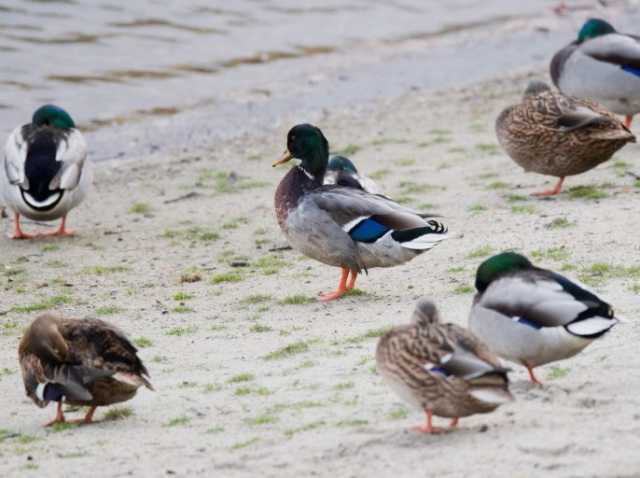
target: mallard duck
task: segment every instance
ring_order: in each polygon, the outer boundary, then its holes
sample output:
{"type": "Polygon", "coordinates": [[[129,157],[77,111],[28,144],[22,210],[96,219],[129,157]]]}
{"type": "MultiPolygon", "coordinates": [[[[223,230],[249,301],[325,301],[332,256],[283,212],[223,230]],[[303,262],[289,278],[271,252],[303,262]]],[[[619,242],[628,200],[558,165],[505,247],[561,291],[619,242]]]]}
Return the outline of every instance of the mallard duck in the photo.
{"type": "Polygon", "coordinates": [[[147,370],[137,354],[137,349],[118,328],[106,322],[95,319],[76,320],[45,314],[35,319],[26,331],[19,345],[19,360],[26,393],[39,407],[43,408],[51,401],[57,402],[56,418],[45,426],[66,421],[61,407],[63,402],[73,405],[90,407],[82,422],[91,423],[96,407],[109,405],[133,398],[139,387],[144,386],[153,391],[147,370]]]}
{"type": "Polygon", "coordinates": [[[610,111],[625,116],[625,126],[630,127],[633,115],[640,111],[640,37],[617,32],[611,24],[599,18],[592,18],[587,20],[579,31],[577,39],[556,53],[550,63],[550,74],[555,85],[565,94],[580,98],[587,98],[597,101],[610,111]]]}
{"type": "Polygon", "coordinates": [[[426,424],[414,429],[428,434],[439,431],[432,423],[432,415],[453,418],[450,427],[455,427],[460,417],[493,411],[500,405],[513,400],[509,390],[508,370],[501,366],[497,357],[475,336],[463,328],[451,323],[443,324],[436,306],[428,299],[421,299],[417,304],[411,324],[394,328],[379,340],[376,352],[377,368],[379,373],[395,392],[408,403],[425,412],[426,424]]]}
{"type": "Polygon", "coordinates": [[[354,163],[344,156],[333,156],[329,161],[326,174],[325,175],[324,184],[328,185],[335,184],[342,186],[353,187],[358,188],[373,194],[382,194],[382,191],[376,183],[371,179],[365,176],[359,174],[354,163]]]}
{"type": "Polygon", "coordinates": [[[559,181],[553,189],[532,194],[536,196],[548,196],[558,194],[566,176],[581,174],[610,159],[615,152],[629,142],[635,142],[635,136],[613,115],[591,101],[575,99],[554,91],[544,82],[533,81],[528,85],[521,103],[507,108],[498,116],[495,127],[499,142],[512,159],[527,171],[559,177],[559,181]]]}
{"type": "Polygon", "coordinates": [[[16,128],[11,134],[6,142],[3,166],[0,170],[0,190],[6,206],[14,212],[14,239],[27,239],[35,236],[23,232],[20,223],[21,215],[33,220],[46,221],[61,219],[61,224],[56,231],[47,235],[65,236],[74,233],[66,228],[66,215],[84,199],[92,183],[92,177],[90,165],[87,159],[87,147],[83,135],[76,129],[73,119],[65,110],[53,105],[46,105],[39,108],[34,112],[31,123],[16,128]]]}
{"type": "Polygon", "coordinates": [[[358,188],[323,184],[329,156],[329,144],[319,128],[308,124],[294,126],[289,132],[287,139],[287,151],[273,166],[287,162],[294,158],[300,159],[301,163],[290,170],[281,181],[275,193],[275,206],[278,223],[293,248],[316,260],[342,269],[339,285],[336,292],[321,294],[321,300],[326,301],[336,299],[355,286],[356,277],[361,271],[376,267],[389,267],[407,262],[446,238],[447,227],[433,220],[426,220],[418,213],[383,196],[371,194],[358,188]]]}
{"type": "Polygon", "coordinates": [[[555,272],[534,266],[525,256],[511,252],[506,252],[494,256],[483,262],[477,270],[475,285],[477,289],[469,319],[469,328],[499,356],[525,366],[532,382],[540,384],[533,371],[535,367],[574,356],[595,340],[601,337],[618,323],[612,307],[583,286],[555,272]]]}

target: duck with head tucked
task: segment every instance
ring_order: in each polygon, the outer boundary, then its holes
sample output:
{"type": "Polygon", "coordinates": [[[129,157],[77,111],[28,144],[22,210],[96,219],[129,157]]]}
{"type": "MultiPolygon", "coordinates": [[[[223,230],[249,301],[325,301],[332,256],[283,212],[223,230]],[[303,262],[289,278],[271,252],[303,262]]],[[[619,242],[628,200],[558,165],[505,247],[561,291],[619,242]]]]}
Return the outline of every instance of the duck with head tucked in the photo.
{"type": "Polygon", "coordinates": [[[323,185],[329,157],[329,143],[319,128],[308,124],[300,124],[290,130],[287,137],[287,150],[282,158],[272,165],[284,164],[294,158],[301,160],[300,164],[290,169],[278,186],[275,195],[275,206],[278,223],[293,248],[320,262],[341,268],[341,277],[336,291],[321,295],[321,300],[326,301],[338,298],[354,287],[357,276],[361,271],[376,267],[389,267],[407,262],[445,239],[447,228],[436,221],[424,219],[422,215],[383,196],[372,194],[355,187],[335,185],[323,185]]]}
{"type": "Polygon", "coordinates": [[[499,406],[512,400],[506,369],[501,366],[497,357],[473,334],[461,327],[450,323],[442,323],[436,306],[430,300],[422,299],[417,303],[412,324],[394,328],[380,339],[377,346],[376,357],[378,372],[397,394],[408,403],[425,412],[426,424],[413,429],[425,433],[436,433],[441,430],[434,427],[432,421],[433,415],[452,418],[451,428],[457,426],[459,418],[475,414],[492,412],[499,406]]]}
{"type": "Polygon", "coordinates": [[[551,196],[559,193],[566,176],[581,174],[610,159],[614,153],[628,143],[637,141],[635,136],[612,114],[593,102],[569,97],[551,89],[545,82],[531,80],[520,103],[506,108],[498,117],[495,125],[497,137],[501,145],[513,160],[527,171],[559,177],[556,186],[550,190],[532,194],[536,196],[551,196]]]}
{"type": "Polygon", "coordinates": [[[76,320],[45,314],[32,321],[19,344],[19,360],[26,393],[41,409],[51,401],[57,402],[57,415],[47,426],[66,421],[62,408],[63,402],[73,405],[90,407],[82,423],[91,423],[97,406],[106,406],[133,398],[141,385],[153,391],[147,369],[137,355],[137,349],[119,329],[109,323],[96,319],[76,320]]]}
{"type": "Polygon", "coordinates": [[[535,367],[574,356],[595,340],[599,339],[619,322],[611,306],[580,284],[552,271],[537,267],[521,254],[505,252],[487,259],[478,267],[475,283],[477,291],[469,318],[469,328],[497,354],[506,359],[523,365],[527,368],[531,382],[541,384],[532,371],[535,367]]]}
{"type": "Polygon", "coordinates": [[[61,219],[60,227],[52,233],[38,235],[49,235],[66,236],[74,233],[66,227],[67,214],[84,199],[92,183],[92,172],[87,156],[87,146],[83,136],[75,126],[73,119],[65,110],[53,105],[46,105],[39,108],[34,112],[31,123],[19,126],[12,132],[6,143],[3,164],[0,170],[0,191],[6,206],[14,213],[14,239],[28,239],[36,236],[24,232],[21,227],[20,220],[21,215],[36,221],[49,221],[61,219]]]}
{"type": "Polygon", "coordinates": [[[373,194],[382,194],[382,190],[373,180],[366,176],[361,175],[352,161],[346,157],[337,155],[332,157],[328,163],[327,172],[325,176],[324,184],[335,184],[345,186],[358,188],[373,194]]]}
{"type": "Polygon", "coordinates": [[[600,18],[589,18],[580,29],[577,39],[556,53],[550,63],[550,74],[555,85],[565,94],[579,98],[595,100],[612,112],[625,116],[625,126],[630,127],[633,115],[640,113],[640,36],[619,33],[611,24],[600,18]]]}

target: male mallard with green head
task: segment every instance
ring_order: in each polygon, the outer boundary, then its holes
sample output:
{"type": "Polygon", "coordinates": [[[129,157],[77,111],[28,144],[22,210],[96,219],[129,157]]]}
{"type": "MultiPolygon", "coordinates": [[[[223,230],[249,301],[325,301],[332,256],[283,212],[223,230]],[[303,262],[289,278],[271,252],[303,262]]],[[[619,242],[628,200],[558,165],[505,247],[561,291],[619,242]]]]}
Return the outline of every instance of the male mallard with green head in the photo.
{"type": "Polygon", "coordinates": [[[507,108],[497,117],[495,128],[499,142],[512,159],[527,171],[560,177],[554,189],[532,194],[538,196],[548,196],[558,194],[566,176],[581,174],[610,159],[614,153],[629,142],[635,142],[635,136],[612,114],[593,102],[569,97],[552,90],[545,82],[533,81],[528,85],[521,103],[507,108]]]}
{"type": "Polygon", "coordinates": [[[281,181],[275,193],[275,206],[278,223],[293,248],[316,260],[343,269],[337,291],[320,296],[325,301],[336,299],[354,287],[359,272],[375,267],[388,267],[405,263],[445,239],[447,230],[445,226],[433,220],[426,220],[419,214],[383,196],[371,194],[358,188],[336,185],[323,185],[329,157],[329,144],[319,128],[307,124],[300,124],[290,130],[287,137],[287,150],[282,159],[272,164],[276,166],[297,158],[302,162],[290,170],[281,181]]]}
{"type": "Polygon", "coordinates": [[[479,339],[462,327],[449,323],[442,323],[436,306],[430,300],[422,299],[417,303],[412,324],[394,328],[379,340],[376,353],[378,372],[397,394],[408,403],[425,412],[426,424],[414,429],[426,433],[432,433],[440,431],[431,424],[433,415],[452,418],[451,427],[455,427],[460,417],[492,412],[500,405],[514,400],[508,389],[509,382],[506,369],[501,366],[497,357],[479,339]]]}
{"type": "Polygon", "coordinates": [[[33,321],[26,331],[19,345],[19,360],[26,393],[41,409],[51,401],[57,402],[57,415],[47,426],[66,421],[61,407],[63,402],[73,405],[91,407],[82,422],[91,424],[96,407],[106,406],[133,398],[141,385],[153,391],[147,370],[137,354],[137,349],[119,329],[109,323],[96,319],[75,320],[44,314],[33,321]]]}
{"type": "Polygon", "coordinates": [[[610,23],[598,18],[592,18],[587,20],[579,31],[577,39],[556,53],[550,63],[550,74],[555,85],[565,94],[579,98],[591,99],[597,101],[610,111],[625,116],[625,126],[630,127],[633,115],[640,113],[640,37],[618,32],[610,23]]]}
{"type": "Polygon", "coordinates": [[[533,383],[540,383],[532,372],[535,367],[574,356],[595,340],[601,337],[618,323],[612,307],[583,286],[555,272],[534,266],[525,256],[511,252],[505,252],[487,259],[478,267],[475,283],[477,289],[469,319],[469,328],[499,356],[525,366],[533,383]]]}
{"type": "Polygon", "coordinates": [[[73,119],[65,110],[53,105],[45,105],[35,110],[31,123],[16,128],[9,137],[6,143],[3,165],[0,169],[0,190],[6,206],[14,213],[14,239],[27,239],[35,236],[23,232],[20,223],[20,216],[24,216],[33,220],[46,221],[61,219],[61,224],[56,231],[46,235],[56,235],[63,236],[73,234],[66,227],[66,215],[84,199],[92,183],[92,174],[87,155],[87,147],[83,136],[75,126],[73,119]]]}

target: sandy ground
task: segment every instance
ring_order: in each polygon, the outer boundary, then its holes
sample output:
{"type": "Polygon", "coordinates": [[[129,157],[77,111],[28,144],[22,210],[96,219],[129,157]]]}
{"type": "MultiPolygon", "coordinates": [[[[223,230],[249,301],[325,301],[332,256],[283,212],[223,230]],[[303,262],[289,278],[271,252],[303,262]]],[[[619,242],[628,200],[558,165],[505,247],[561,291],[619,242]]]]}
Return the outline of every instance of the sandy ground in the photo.
{"type": "Polygon", "coordinates": [[[285,170],[269,166],[284,148],[285,126],[269,137],[249,136],[189,156],[133,158],[137,161],[98,164],[94,195],[69,218],[77,238],[18,242],[0,238],[0,388],[0,476],[8,476],[266,476],[629,476],[640,476],[640,376],[637,356],[640,271],[637,261],[640,218],[635,212],[640,191],[629,171],[638,170],[638,146],[632,145],[595,170],[566,182],[567,191],[552,200],[530,199],[527,194],[550,185],[554,179],[525,174],[498,149],[492,123],[500,109],[517,99],[526,81],[526,72],[512,78],[427,96],[416,93],[360,112],[334,111],[318,123],[336,151],[346,151],[363,171],[376,178],[390,196],[417,207],[439,211],[450,228],[451,239],[408,264],[392,269],[376,269],[357,283],[362,293],[326,305],[316,302],[317,293],[335,288],[339,271],[306,259],[294,251],[270,251],[285,244],[273,214],[272,193],[285,170]],[[442,436],[421,436],[406,430],[423,416],[400,402],[375,373],[374,351],[377,338],[388,326],[407,322],[418,296],[433,296],[447,320],[466,325],[476,267],[487,255],[506,248],[530,254],[539,263],[589,282],[629,319],[576,358],[539,369],[544,387],[529,386],[524,369],[515,366],[512,376],[516,401],[492,414],[463,419],[459,430],[442,436]],[[97,412],[97,425],[43,430],[41,424],[54,416],[54,408],[38,409],[25,396],[15,354],[22,328],[47,307],[73,317],[99,316],[118,325],[137,341],[157,391],[142,390],[131,402],[97,412]]]}

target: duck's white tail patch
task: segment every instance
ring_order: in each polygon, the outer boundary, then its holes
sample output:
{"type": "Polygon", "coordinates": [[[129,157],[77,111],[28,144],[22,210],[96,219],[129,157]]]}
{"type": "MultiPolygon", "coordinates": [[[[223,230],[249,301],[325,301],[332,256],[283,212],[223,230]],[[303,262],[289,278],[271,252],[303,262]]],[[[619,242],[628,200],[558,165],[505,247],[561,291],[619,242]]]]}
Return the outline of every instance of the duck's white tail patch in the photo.
{"type": "Polygon", "coordinates": [[[432,248],[440,242],[449,238],[447,234],[426,234],[410,241],[401,243],[402,247],[409,249],[416,250],[428,250],[432,248]]]}
{"type": "Polygon", "coordinates": [[[140,376],[135,374],[123,372],[117,372],[111,377],[114,379],[131,386],[136,387],[144,386],[152,390],[154,389],[147,380],[140,376]]]}
{"type": "Polygon", "coordinates": [[[615,319],[599,317],[594,317],[588,319],[576,321],[566,326],[567,330],[574,335],[588,337],[601,335],[606,332],[619,322],[615,319]]]}
{"type": "Polygon", "coordinates": [[[512,395],[508,391],[501,388],[495,387],[480,387],[471,389],[469,393],[473,397],[482,402],[499,405],[502,404],[507,403],[514,400],[512,395]]]}

